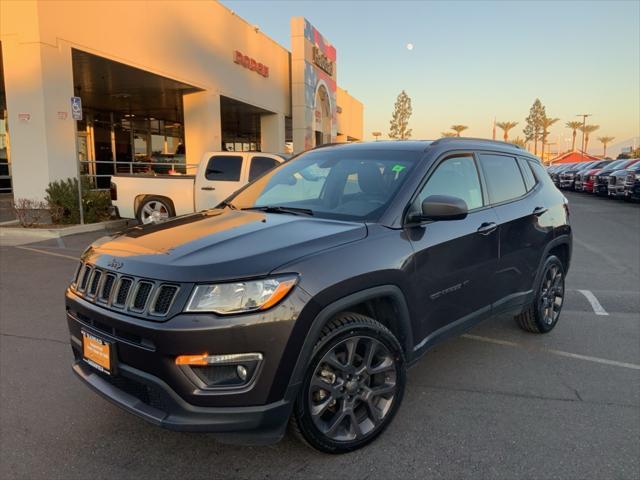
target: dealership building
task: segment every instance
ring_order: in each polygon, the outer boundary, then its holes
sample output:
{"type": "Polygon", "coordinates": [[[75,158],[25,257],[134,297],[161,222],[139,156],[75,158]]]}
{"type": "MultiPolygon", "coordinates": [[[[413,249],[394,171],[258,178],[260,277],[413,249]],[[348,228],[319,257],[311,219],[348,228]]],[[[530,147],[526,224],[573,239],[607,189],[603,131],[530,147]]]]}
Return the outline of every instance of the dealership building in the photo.
{"type": "Polygon", "coordinates": [[[12,193],[15,198],[43,199],[49,181],[86,175],[98,189],[108,187],[110,175],[117,172],[162,173],[152,168],[137,168],[141,164],[174,163],[197,164],[207,151],[254,151],[295,153],[326,143],[360,140],[363,135],[363,104],[336,84],[339,70],[336,48],[304,18],[291,18],[291,52],[216,1],[62,1],[28,0],[0,3],[0,192],[12,193]]]}

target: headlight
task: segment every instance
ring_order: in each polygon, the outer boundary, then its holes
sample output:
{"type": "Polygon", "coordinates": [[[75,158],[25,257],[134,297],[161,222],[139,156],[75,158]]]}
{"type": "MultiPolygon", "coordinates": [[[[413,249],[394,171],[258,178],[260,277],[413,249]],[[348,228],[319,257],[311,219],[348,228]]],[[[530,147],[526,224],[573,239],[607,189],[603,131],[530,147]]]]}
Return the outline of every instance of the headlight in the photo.
{"type": "Polygon", "coordinates": [[[279,277],[266,279],[248,281],[196,286],[186,308],[187,312],[212,312],[220,314],[227,314],[265,310],[275,305],[287,295],[297,281],[297,277],[279,277]]]}

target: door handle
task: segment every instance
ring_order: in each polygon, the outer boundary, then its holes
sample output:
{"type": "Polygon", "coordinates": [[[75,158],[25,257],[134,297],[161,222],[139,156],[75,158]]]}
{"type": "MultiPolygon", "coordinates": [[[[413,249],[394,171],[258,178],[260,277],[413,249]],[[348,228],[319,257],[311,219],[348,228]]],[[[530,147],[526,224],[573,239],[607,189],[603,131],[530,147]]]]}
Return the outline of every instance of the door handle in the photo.
{"type": "Polygon", "coordinates": [[[484,222],[477,230],[477,232],[482,235],[488,235],[495,231],[497,228],[497,224],[493,222],[484,222]]]}
{"type": "Polygon", "coordinates": [[[533,211],[533,215],[538,217],[542,215],[548,211],[548,208],[542,207],[536,207],[533,211]]]}
{"type": "Polygon", "coordinates": [[[211,191],[215,190],[215,187],[212,187],[208,186],[206,187],[201,187],[201,190],[211,191]]]}

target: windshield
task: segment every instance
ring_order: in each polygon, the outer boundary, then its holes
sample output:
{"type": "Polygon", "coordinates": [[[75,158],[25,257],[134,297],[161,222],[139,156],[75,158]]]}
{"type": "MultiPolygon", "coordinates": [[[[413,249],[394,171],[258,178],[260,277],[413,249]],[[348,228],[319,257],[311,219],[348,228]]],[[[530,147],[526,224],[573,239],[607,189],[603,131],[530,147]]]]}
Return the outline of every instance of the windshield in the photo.
{"type": "Polygon", "coordinates": [[[615,169],[620,166],[622,166],[628,161],[626,160],[617,160],[612,162],[604,168],[606,168],[608,170],[615,169]]]}
{"type": "Polygon", "coordinates": [[[292,209],[303,209],[309,214],[326,218],[362,221],[377,221],[421,156],[421,152],[397,150],[355,150],[326,148],[307,152],[272,170],[229,199],[234,208],[241,209],[268,207],[284,207],[277,210],[269,209],[276,213],[295,213],[292,209]]]}

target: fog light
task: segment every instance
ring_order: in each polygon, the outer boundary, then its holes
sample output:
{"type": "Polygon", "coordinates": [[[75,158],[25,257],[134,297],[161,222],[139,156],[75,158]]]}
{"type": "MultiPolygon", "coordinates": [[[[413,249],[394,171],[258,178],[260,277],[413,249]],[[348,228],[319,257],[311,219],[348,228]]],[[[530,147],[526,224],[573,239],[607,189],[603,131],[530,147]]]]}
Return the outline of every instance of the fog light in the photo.
{"type": "Polygon", "coordinates": [[[261,353],[210,355],[206,353],[198,355],[183,355],[176,358],[175,363],[181,366],[195,384],[202,388],[222,388],[241,387],[249,384],[254,378],[263,358],[261,353]]]}

